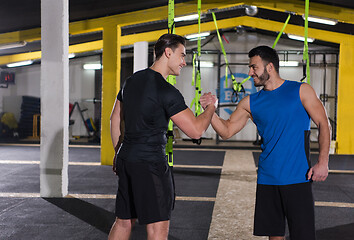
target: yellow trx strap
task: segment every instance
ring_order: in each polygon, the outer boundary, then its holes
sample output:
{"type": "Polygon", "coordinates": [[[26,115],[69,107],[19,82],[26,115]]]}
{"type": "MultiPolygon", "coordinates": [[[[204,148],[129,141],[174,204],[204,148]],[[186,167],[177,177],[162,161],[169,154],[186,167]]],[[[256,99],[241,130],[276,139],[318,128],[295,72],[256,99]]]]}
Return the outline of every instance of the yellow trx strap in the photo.
{"type": "MultiPolygon", "coordinates": [[[[219,32],[217,25],[215,14],[213,11],[212,14],[217,34],[222,51],[224,58],[226,66],[225,71],[225,87],[228,87],[227,78],[228,80],[228,69],[229,69],[232,80],[233,86],[233,95],[235,99],[235,102],[237,102],[238,96],[238,92],[244,92],[243,84],[248,81],[251,77],[252,76],[249,76],[240,82],[238,83],[235,78],[229,66],[226,53],[219,32]]],[[[279,33],[272,47],[274,49],[284,31],[290,19],[291,15],[289,14],[287,19],[284,24],[282,29],[279,33]]]]}
{"type": "MultiPolygon", "coordinates": [[[[229,63],[227,57],[221,37],[218,28],[215,14],[213,11],[212,14],[214,22],[216,29],[217,34],[220,45],[224,58],[225,64],[226,64],[225,71],[225,87],[229,86],[228,85],[228,73],[229,63]]],[[[233,78],[233,75],[230,76],[233,78]]]]}
{"type": "MultiPolygon", "coordinates": [[[[173,141],[174,137],[173,132],[173,123],[170,119],[169,121],[167,135],[166,154],[168,161],[169,166],[173,167],[173,141]]],[[[169,0],[168,11],[168,32],[173,34],[175,33],[174,12],[174,0],[169,0]]],[[[167,78],[167,82],[169,82],[173,86],[176,82],[176,77],[171,75],[170,74],[167,78]]]]}
{"type": "Polygon", "coordinates": [[[310,84],[310,64],[308,52],[308,22],[309,4],[309,0],[306,0],[305,3],[305,19],[304,30],[305,28],[304,36],[305,40],[304,43],[304,47],[303,60],[305,61],[306,65],[306,73],[307,83],[310,84]]]}
{"type": "MultiPolygon", "coordinates": [[[[192,82],[192,86],[195,86],[195,96],[191,103],[191,109],[194,104],[195,107],[195,116],[199,116],[202,112],[202,108],[199,101],[201,96],[202,89],[201,88],[201,74],[200,67],[201,47],[201,38],[199,35],[198,39],[197,48],[197,53],[193,53],[193,71],[192,82]]],[[[198,0],[198,32],[200,36],[201,5],[201,0],[198,0]]],[[[201,144],[201,138],[199,139],[192,139],[193,143],[200,144],[201,144]]]]}
{"type": "MultiPolygon", "coordinates": [[[[193,71],[192,82],[192,86],[195,86],[195,96],[193,100],[192,99],[191,107],[191,109],[194,104],[195,108],[195,115],[197,116],[201,114],[202,110],[201,106],[199,102],[201,94],[201,76],[200,67],[201,47],[201,38],[199,35],[198,39],[197,48],[197,53],[193,53],[193,71]]],[[[198,17],[199,15],[198,22],[198,32],[200,35],[200,26],[201,6],[201,0],[198,0],[198,17]]]]}
{"type": "Polygon", "coordinates": [[[242,84],[248,80],[250,78],[247,78],[243,81],[241,83],[237,83],[237,82],[230,68],[229,64],[225,50],[220,34],[218,28],[215,14],[213,11],[212,14],[218,38],[222,51],[224,57],[225,65],[226,63],[225,70],[225,86],[227,89],[228,85],[228,70],[230,71],[233,87],[233,94],[232,94],[235,100],[236,103],[238,99],[238,92],[244,92],[244,88],[243,88],[242,84]]]}

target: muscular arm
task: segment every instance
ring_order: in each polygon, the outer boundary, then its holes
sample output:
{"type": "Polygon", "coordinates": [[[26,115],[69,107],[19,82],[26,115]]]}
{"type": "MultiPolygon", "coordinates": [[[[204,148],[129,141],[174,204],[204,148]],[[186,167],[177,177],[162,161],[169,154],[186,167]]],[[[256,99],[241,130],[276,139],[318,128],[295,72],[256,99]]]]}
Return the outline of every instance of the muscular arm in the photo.
{"type": "Polygon", "coordinates": [[[116,151],[123,139],[124,129],[123,107],[123,103],[121,102],[117,99],[114,105],[111,115],[110,119],[110,123],[111,137],[113,145],[116,151]]]}
{"type": "Polygon", "coordinates": [[[240,131],[246,124],[248,119],[251,118],[250,109],[249,96],[248,96],[241,100],[236,109],[231,115],[229,119],[225,120],[221,118],[215,113],[214,114],[211,122],[214,129],[220,136],[223,140],[228,139],[240,131]]]}
{"type": "Polygon", "coordinates": [[[209,126],[212,117],[215,110],[215,106],[213,104],[209,104],[207,108],[205,109],[203,113],[196,117],[195,116],[193,112],[188,108],[172,116],[171,119],[188,137],[195,139],[199,139],[209,126]]]}
{"type": "Polygon", "coordinates": [[[308,177],[310,179],[312,175],[312,181],[323,181],[327,178],[328,174],[328,164],[330,143],[331,129],[326,112],[323,106],[312,87],[305,83],[300,86],[300,96],[302,104],[314,123],[317,125],[319,132],[318,140],[319,142],[319,156],[317,164],[312,167],[309,172],[308,177]]]}

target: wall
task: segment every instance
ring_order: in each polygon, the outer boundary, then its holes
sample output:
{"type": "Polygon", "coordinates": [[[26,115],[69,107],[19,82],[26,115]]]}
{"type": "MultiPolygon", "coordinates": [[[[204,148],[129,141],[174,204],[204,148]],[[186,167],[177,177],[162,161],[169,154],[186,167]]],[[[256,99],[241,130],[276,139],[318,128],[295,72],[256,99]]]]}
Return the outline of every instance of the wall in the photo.
{"type": "MultiPolygon", "coordinates": [[[[39,97],[40,93],[40,64],[12,69],[15,73],[16,85],[11,85],[6,89],[0,88],[0,112],[5,111],[13,112],[19,121],[20,113],[21,96],[25,95],[39,97]]],[[[78,102],[82,109],[89,109],[83,113],[84,118],[94,117],[94,103],[87,101],[94,98],[94,88],[95,70],[82,70],[83,63],[97,63],[101,60],[99,56],[70,59],[70,103],[78,102]]],[[[237,52],[246,54],[231,54],[227,56],[230,63],[242,63],[246,65],[231,66],[232,71],[236,75],[236,79],[239,83],[247,76],[248,70],[248,59],[247,52],[254,47],[261,45],[265,45],[272,46],[275,39],[274,37],[253,33],[247,33],[240,29],[236,32],[226,32],[224,33],[230,44],[224,43],[226,52],[237,52]]],[[[202,54],[201,61],[213,61],[216,65],[212,68],[201,68],[202,86],[202,92],[211,92],[216,95],[217,85],[217,55],[213,54],[202,54]]],[[[183,69],[181,74],[177,79],[177,84],[175,85],[181,92],[185,98],[186,103],[189,107],[194,96],[195,92],[194,88],[191,84],[192,80],[192,66],[188,65],[183,69]]],[[[311,84],[319,96],[323,92],[324,84],[324,66],[311,66],[311,84]]],[[[244,129],[230,140],[247,141],[255,141],[257,136],[255,126],[250,120],[244,129]]],[[[285,79],[299,81],[303,75],[302,66],[297,67],[280,67],[280,76],[285,79]]],[[[76,108],[71,119],[75,120],[75,124],[71,126],[71,132],[73,136],[87,136],[87,132],[76,108]]],[[[326,93],[332,96],[336,95],[335,88],[335,78],[336,72],[334,67],[328,67],[326,71],[326,93]]],[[[281,39],[276,47],[276,50],[296,50],[301,51],[303,48],[303,42],[281,39]]],[[[221,93],[220,104],[231,104],[230,100],[231,90],[231,79],[229,76],[229,85],[226,89],[221,83],[221,93]]],[[[203,47],[202,50],[217,50],[221,48],[216,37],[210,42],[203,47]]],[[[335,112],[334,99],[329,99],[325,106],[330,117],[334,119],[335,112]]],[[[220,116],[225,119],[229,118],[230,114],[234,111],[235,107],[224,107],[220,109],[220,116]]],[[[325,47],[309,43],[310,50],[338,50],[330,47],[325,47]]],[[[256,91],[251,80],[244,84],[247,94],[256,91]]],[[[203,137],[215,139],[216,135],[210,126],[203,137]]],[[[288,56],[289,60],[296,60],[301,62],[302,54],[288,56]]],[[[335,55],[328,55],[325,60],[329,63],[335,63],[335,55]]],[[[196,47],[196,42],[187,42],[187,51],[196,47]]],[[[317,131],[314,129],[310,139],[315,141],[317,137],[317,131]]],[[[221,67],[221,79],[225,79],[225,68],[221,67]]],[[[186,62],[192,62],[192,55],[188,54],[186,58],[186,62]]],[[[319,63],[323,60],[321,56],[316,56],[315,62],[319,63]]],[[[284,60],[285,56],[280,55],[280,60],[284,60]]],[[[182,132],[182,137],[187,138],[182,132]]],[[[121,64],[127,64],[125,60],[121,64]]]]}
{"type": "MultiPolygon", "coordinates": [[[[224,33],[230,44],[224,43],[225,51],[232,53],[247,53],[245,54],[230,54],[227,56],[229,63],[242,63],[246,65],[229,66],[236,77],[237,82],[241,82],[248,75],[248,51],[256,46],[263,45],[272,46],[275,39],[271,37],[254,33],[246,33],[240,30],[239,33],[224,33]]],[[[213,61],[216,65],[212,68],[201,68],[202,88],[202,92],[211,92],[216,95],[217,85],[217,65],[218,57],[214,54],[202,54],[201,61],[213,61]]],[[[191,84],[192,78],[192,66],[188,65],[182,70],[181,74],[177,79],[177,84],[175,85],[181,92],[185,98],[188,107],[194,97],[194,88],[191,84]]],[[[324,74],[324,66],[310,66],[311,84],[314,88],[318,96],[323,92],[324,86],[323,82],[324,74]]],[[[231,138],[230,140],[247,141],[255,141],[257,137],[256,127],[250,119],[242,131],[231,138]]],[[[303,72],[302,65],[298,67],[280,67],[280,76],[285,79],[289,80],[298,81],[303,77],[303,72]]],[[[295,50],[302,51],[303,47],[303,42],[296,41],[292,40],[280,39],[275,49],[278,50],[295,50]]],[[[331,96],[335,96],[335,76],[336,72],[334,67],[327,67],[326,74],[326,93],[331,96]]],[[[221,92],[225,92],[219,100],[220,104],[233,104],[230,100],[232,79],[229,75],[228,80],[228,89],[221,85],[221,92]]],[[[201,48],[203,50],[217,50],[221,49],[216,36],[211,42],[201,48]]],[[[220,116],[225,119],[229,118],[231,113],[235,110],[235,107],[222,107],[220,110],[220,116]]],[[[330,117],[334,120],[334,99],[330,99],[325,105],[327,111],[330,117]]],[[[252,79],[243,84],[247,95],[258,90],[253,85],[252,79]]],[[[333,48],[316,45],[310,43],[309,47],[311,51],[316,50],[338,50],[333,48]]],[[[215,139],[216,135],[211,126],[202,137],[215,139]]],[[[288,55],[288,60],[295,60],[301,62],[303,56],[300,54],[288,55]]],[[[325,60],[329,63],[335,63],[335,55],[327,55],[325,60]]],[[[311,141],[317,141],[317,130],[313,128],[311,136],[311,141]]],[[[187,49],[196,48],[196,42],[187,42],[187,49]]],[[[317,63],[323,62],[322,56],[317,56],[311,60],[317,63]]],[[[225,67],[221,67],[221,79],[225,80],[225,67]]],[[[186,62],[192,62],[192,55],[188,54],[186,58],[186,62]]],[[[285,60],[285,55],[279,55],[280,60],[285,60]]],[[[181,133],[182,138],[187,138],[185,134],[181,133]]],[[[220,62],[224,63],[223,55],[220,62]]],[[[313,123],[311,127],[316,127],[313,123]]]]}
{"type": "MultiPolygon", "coordinates": [[[[5,71],[10,71],[15,73],[15,85],[11,85],[7,88],[0,88],[0,112],[6,111],[7,112],[13,112],[18,122],[20,118],[21,106],[22,101],[21,96],[29,96],[40,97],[40,64],[34,64],[34,65],[8,69],[5,71]]],[[[70,59],[69,92],[70,103],[78,102],[82,109],[88,109],[83,114],[84,118],[94,117],[94,108],[93,103],[85,100],[93,99],[94,95],[94,70],[83,70],[83,63],[96,63],[100,61],[100,56],[92,56],[90,57],[70,59]]],[[[72,136],[87,136],[87,132],[77,109],[75,109],[72,115],[71,119],[76,121],[71,127],[72,136]]]]}

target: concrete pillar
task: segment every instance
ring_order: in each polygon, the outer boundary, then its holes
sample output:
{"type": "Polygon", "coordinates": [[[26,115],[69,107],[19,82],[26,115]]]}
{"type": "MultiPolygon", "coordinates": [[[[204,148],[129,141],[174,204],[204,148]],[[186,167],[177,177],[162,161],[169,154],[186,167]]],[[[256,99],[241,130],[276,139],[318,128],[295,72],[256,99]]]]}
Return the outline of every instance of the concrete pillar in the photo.
{"type": "Polygon", "coordinates": [[[68,139],[69,103],[69,72],[68,49],[69,45],[68,32],[68,0],[41,0],[41,46],[42,50],[41,69],[41,133],[40,156],[40,193],[41,197],[62,197],[68,194],[68,139]]]}
{"type": "Polygon", "coordinates": [[[148,42],[137,42],[135,43],[134,44],[134,66],[133,71],[134,73],[140,70],[142,70],[148,67],[148,42]]]}

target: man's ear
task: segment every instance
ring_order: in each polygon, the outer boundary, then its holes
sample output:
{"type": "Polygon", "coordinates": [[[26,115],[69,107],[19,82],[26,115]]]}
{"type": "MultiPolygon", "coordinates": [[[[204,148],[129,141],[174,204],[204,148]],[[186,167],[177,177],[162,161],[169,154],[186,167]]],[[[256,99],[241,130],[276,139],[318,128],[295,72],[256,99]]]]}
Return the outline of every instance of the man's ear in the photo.
{"type": "Polygon", "coordinates": [[[268,72],[272,72],[270,71],[274,70],[274,66],[273,63],[270,62],[267,67],[268,69],[267,68],[268,72]]]}
{"type": "Polygon", "coordinates": [[[165,51],[164,52],[166,57],[169,58],[170,58],[170,57],[172,53],[172,49],[170,48],[165,48],[165,51]]]}

